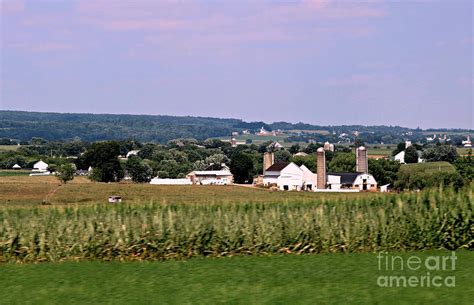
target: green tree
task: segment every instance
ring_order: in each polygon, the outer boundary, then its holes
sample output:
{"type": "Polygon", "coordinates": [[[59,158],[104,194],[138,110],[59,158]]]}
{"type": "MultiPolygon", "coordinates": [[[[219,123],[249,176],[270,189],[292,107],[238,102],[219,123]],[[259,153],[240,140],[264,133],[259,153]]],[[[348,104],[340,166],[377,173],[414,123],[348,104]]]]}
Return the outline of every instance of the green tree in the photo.
{"type": "Polygon", "coordinates": [[[398,176],[398,172],[400,167],[400,163],[396,161],[385,159],[368,159],[369,173],[372,174],[379,185],[391,184],[393,187],[398,176]]]}
{"type": "Polygon", "coordinates": [[[419,158],[418,153],[415,147],[413,146],[409,146],[409,147],[405,149],[405,154],[404,159],[405,163],[409,164],[410,163],[417,163],[419,158]]]}
{"type": "Polygon", "coordinates": [[[291,158],[290,159],[291,162],[293,162],[299,166],[304,165],[311,171],[314,172],[316,172],[317,168],[316,167],[316,155],[314,154],[310,154],[312,155],[302,156],[295,156],[291,158]]]}
{"type": "Polygon", "coordinates": [[[138,157],[136,156],[131,156],[127,161],[125,166],[133,182],[140,183],[146,183],[150,182],[152,178],[153,172],[152,168],[138,157]]]}
{"type": "Polygon", "coordinates": [[[252,156],[244,152],[236,154],[232,157],[230,165],[230,169],[234,177],[234,181],[237,183],[248,183],[252,182],[252,178],[254,170],[254,164],[252,156]]]}
{"type": "Polygon", "coordinates": [[[285,162],[289,161],[289,160],[291,156],[290,152],[286,151],[288,150],[281,150],[275,151],[274,154],[275,162],[285,162]]]}
{"type": "Polygon", "coordinates": [[[457,170],[464,179],[468,181],[473,181],[474,179],[474,159],[472,156],[472,149],[469,149],[467,156],[463,157],[459,157],[454,163],[454,167],[455,166],[457,170]]]}
{"type": "Polygon", "coordinates": [[[355,154],[351,153],[336,153],[328,165],[328,171],[333,172],[355,172],[356,162],[355,154]]]}
{"type": "Polygon", "coordinates": [[[456,148],[448,144],[437,144],[439,145],[434,145],[427,148],[423,153],[423,158],[426,162],[430,162],[445,161],[452,163],[456,160],[457,156],[457,153],[456,148]]]}
{"type": "Polygon", "coordinates": [[[76,169],[74,164],[68,163],[64,163],[66,164],[61,165],[56,172],[56,177],[61,181],[66,184],[69,181],[73,180],[76,169]]]}
{"type": "Polygon", "coordinates": [[[396,148],[392,152],[392,156],[394,156],[401,152],[401,151],[405,150],[406,143],[405,142],[401,142],[399,143],[398,143],[396,148]]]}
{"type": "Polygon", "coordinates": [[[295,154],[299,152],[301,148],[299,144],[295,144],[290,147],[289,151],[291,154],[295,154]]]}
{"type": "Polygon", "coordinates": [[[354,147],[356,147],[356,148],[361,146],[365,146],[365,144],[360,138],[356,138],[354,142],[354,147]]]}
{"type": "Polygon", "coordinates": [[[123,169],[118,158],[120,151],[120,145],[114,141],[107,141],[105,142],[98,142],[91,145],[84,155],[85,162],[86,166],[89,165],[93,168],[90,178],[95,181],[106,182],[113,182],[120,181],[124,176],[123,169]]]}

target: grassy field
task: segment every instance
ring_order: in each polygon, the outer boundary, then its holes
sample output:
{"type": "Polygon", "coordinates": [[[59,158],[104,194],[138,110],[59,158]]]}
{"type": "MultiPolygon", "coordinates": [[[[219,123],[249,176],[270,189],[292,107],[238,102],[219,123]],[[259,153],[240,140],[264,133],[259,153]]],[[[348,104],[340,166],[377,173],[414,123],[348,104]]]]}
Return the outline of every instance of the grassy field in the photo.
{"type": "Polygon", "coordinates": [[[254,202],[304,202],[327,199],[342,198],[352,198],[386,196],[379,193],[348,193],[344,194],[330,193],[288,192],[279,192],[240,186],[162,186],[146,184],[118,183],[94,183],[84,177],[77,177],[70,183],[60,186],[58,180],[52,176],[38,176],[36,177],[0,177],[0,205],[25,205],[29,206],[40,204],[49,193],[57,189],[50,201],[53,205],[68,204],[79,204],[106,203],[108,196],[113,195],[123,196],[124,202],[135,203],[147,203],[151,202],[166,203],[223,203],[254,202]]]}
{"type": "Polygon", "coordinates": [[[0,152],[12,151],[16,151],[20,146],[16,145],[0,145],[0,152]]]}
{"type": "Polygon", "coordinates": [[[456,170],[454,166],[447,162],[428,162],[426,163],[403,164],[402,164],[400,168],[401,173],[402,172],[413,173],[423,173],[444,172],[455,172],[456,170]]]}
{"type": "Polygon", "coordinates": [[[27,176],[32,172],[29,170],[0,170],[0,177],[4,177],[19,176],[27,176]]]}
{"type": "Polygon", "coordinates": [[[469,152],[470,150],[473,155],[474,153],[474,149],[470,148],[457,148],[457,151],[458,155],[465,156],[467,156],[469,152]]]}
{"type": "MultiPolygon", "coordinates": [[[[455,287],[380,287],[377,283],[378,276],[426,276],[426,270],[389,272],[378,269],[377,253],[349,254],[324,254],[308,256],[277,256],[192,259],[185,261],[114,263],[88,262],[55,264],[2,265],[0,280],[0,299],[2,304],[220,304],[424,304],[472,304],[474,297],[474,272],[474,253],[466,251],[457,251],[456,270],[430,271],[431,276],[455,276],[455,287]]],[[[389,253],[401,256],[405,260],[411,255],[425,260],[428,256],[441,256],[452,255],[447,251],[429,251],[431,252],[389,253]]]]}

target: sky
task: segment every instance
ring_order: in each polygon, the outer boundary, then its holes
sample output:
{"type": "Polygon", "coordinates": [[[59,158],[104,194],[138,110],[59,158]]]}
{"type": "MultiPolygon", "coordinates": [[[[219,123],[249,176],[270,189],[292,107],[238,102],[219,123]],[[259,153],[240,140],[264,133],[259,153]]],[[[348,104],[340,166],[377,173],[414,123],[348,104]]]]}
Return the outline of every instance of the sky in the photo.
{"type": "Polygon", "coordinates": [[[323,125],[392,125],[427,128],[474,128],[473,91],[473,1],[290,1],[202,0],[198,1],[132,0],[31,0],[1,0],[0,44],[0,109],[51,112],[112,113],[207,116],[270,122],[280,121],[301,122],[323,125]]]}

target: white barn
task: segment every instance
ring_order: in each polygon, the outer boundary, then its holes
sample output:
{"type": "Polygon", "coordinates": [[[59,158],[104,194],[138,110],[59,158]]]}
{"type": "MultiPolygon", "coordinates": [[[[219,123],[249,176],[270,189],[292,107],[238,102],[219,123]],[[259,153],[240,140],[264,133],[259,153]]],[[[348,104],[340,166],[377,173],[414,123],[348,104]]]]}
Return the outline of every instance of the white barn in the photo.
{"type": "Polygon", "coordinates": [[[303,190],[313,190],[316,183],[316,175],[303,165],[301,167],[292,162],[277,162],[266,169],[263,178],[263,185],[268,186],[275,185],[281,190],[294,190],[298,191],[303,190]]]}
{"type": "Polygon", "coordinates": [[[363,191],[377,191],[377,183],[373,175],[366,173],[361,173],[343,172],[339,173],[333,172],[335,173],[327,173],[327,182],[329,189],[334,190],[349,189],[363,191]]]}

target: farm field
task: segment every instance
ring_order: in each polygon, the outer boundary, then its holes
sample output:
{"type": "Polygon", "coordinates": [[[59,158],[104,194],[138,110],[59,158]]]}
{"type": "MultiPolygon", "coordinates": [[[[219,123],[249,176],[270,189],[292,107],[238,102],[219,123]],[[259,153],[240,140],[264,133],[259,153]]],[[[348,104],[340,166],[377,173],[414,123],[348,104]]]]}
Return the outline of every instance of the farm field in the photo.
{"type": "MultiPolygon", "coordinates": [[[[377,193],[325,194],[298,192],[276,192],[240,186],[159,186],[144,184],[93,183],[81,176],[60,187],[55,177],[19,177],[0,177],[0,301],[6,304],[228,304],[448,304],[466,304],[474,298],[473,279],[474,253],[463,249],[472,248],[472,185],[456,192],[450,189],[429,190],[418,193],[386,194],[377,193]],[[388,251],[406,258],[413,255],[423,259],[431,255],[449,255],[450,251],[437,249],[457,249],[456,270],[447,273],[456,276],[456,287],[378,287],[377,278],[382,275],[421,276],[427,272],[397,271],[393,274],[378,270],[377,255],[378,251],[388,251]],[[124,196],[124,202],[114,205],[106,204],[106,197],[112,194],[124,196]],[[41,205],[42,198],[54,190],[50,205],[41,205]]],[[[432,271],[432,275],[445,275],[447,271],[432,271]]]]}
{"type": "MultiPolygon", "coordinates": [[[[431,276],[455,276],[455,287],[378,287],[377,280],[379,276],[392,275],[415,276],[426,275],[426,271],[399,271],[392,273],[378,270],[377,253],[326,254],[297,256],[291,255],[219,258],[199,258],[182,261],[115,263],[90,262],[54,264],[50,263],[19,265],[7,264],[2,266],[2,275],[0,279],[0,300],[5,304],[222,304],[426,304],[471,304],[474,297],[474,273],[474,253],[465,250],[456,252],[457,257],[455,271],[431,271],[431,276]]],[[[451,255],[450,251],[429,251],[427,252],[391,253],[407,259],[410,255],[425,259],[429,256],[451,255]]]]}
{"type": "Polygon", "coordinates": [[[428,163],[423,163],[405,164],[401,165],[400,170],[403,173],[422,173],[443,172],[455,172],[455,169],[456,170],[454,166],[447,162],[426,162],[428,163]]]}
{"type": "Polygon", "coordinates": [[[15,145],[0,145],[0,152],[15,151],[21,146],[15,145]]]}
{"type": "MultiPolygon", "coordinates": [[[[52,198],[52,205],[10,204],[7,199],[0,207],[0,262],[52,262],[86,260],[161,260],[211,256],[258,255],[289,253],[307,254],[347,252],[371,252],[389,249],[394,251],[425,250],[444,248],[455,249],[472,247],[472,185],[456,192],[450,188],[429,190],[418,193],[386,194],[371,194],[365,193],[344,197],[340,194],[295,193],[272,192],[236,186],[230,187],[158,187],[150,185],[77,183],[61,187],[52,198]],[[107,187],[121,187],[126,190],[124,202],[115,205],[105,203],[107,187]],[[82,203],[74,204],[88,194],[94,195],[82,203]],[[105,199],[97,201],[95,192],[101,192],[105,199]],[[68,198],[74,198],[70,205],[65,202],[68,198]]],[[[37,191],[46,186],[54,188],[57,183],[36,184],[37,191]]],[[[34,185],[25,183],[23,193],[34,185]]],[[[9,193],[9,198],[16,198],[14,193],[9,193]]]]}
{"type": "Polygon", "coordinates": [[[474,154],[474,150],[471,148],[458,148],[460,147],[456,148],[457,150],[458,155],[467,156],[469,153],[470,150],[472,154],[474,154]]]}
{"type": "Polygon", "coordinates": [[[133,203],[147,203],[151,202],[166,203],[223,203],[254,202],[278,202],[299,201],[303,202],[334,198],[352,198],[386,196],[379,193],[348,193],[344,194],[330,193],[286,192],[273,192],[266,190],[240,186],[162,186],[146,184],[118,183],[95,183],[84,177],[77,177],[69,183],[58,188],[59,182],[54,176],[31,177],[0,177],[0,205],[6,205],[10,206],[19,205],[38,206],[47,195],[57,189],[54,194],[49,200],[53,205],[68,204],[80,204],[107,203],[107,196],[114,195],[123,196],[124,202],[133,203]]]}
{"type": "Polygon", "coordinates": [[[0,170],[0,177],[2,177],[9,176],[7,177],[16,176],[28,176],[31,172],[31,170],[0,170]]]}

